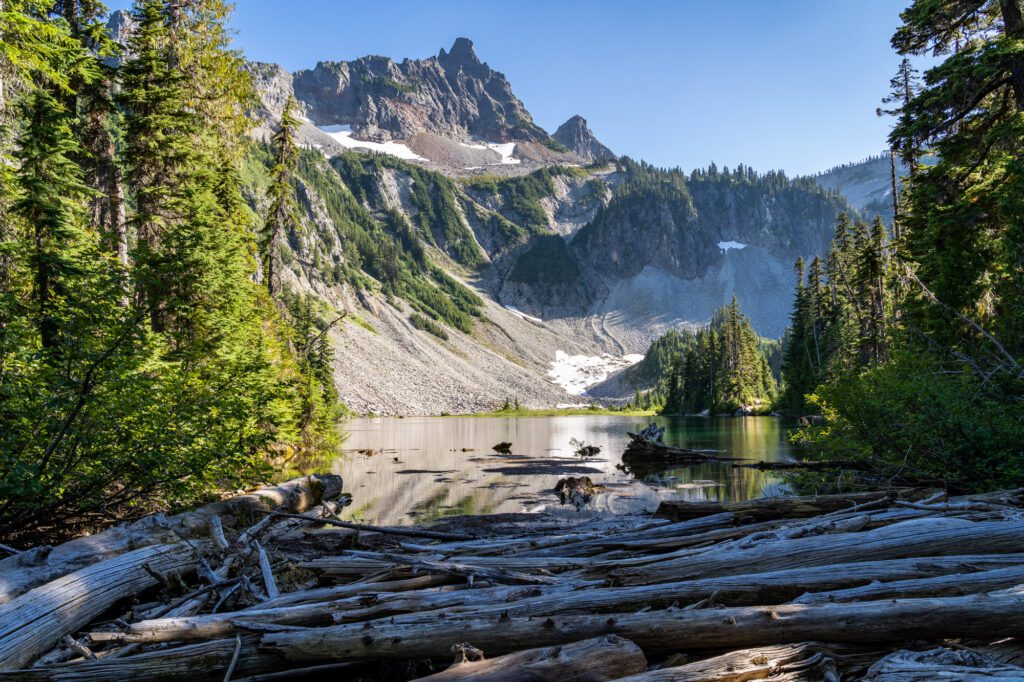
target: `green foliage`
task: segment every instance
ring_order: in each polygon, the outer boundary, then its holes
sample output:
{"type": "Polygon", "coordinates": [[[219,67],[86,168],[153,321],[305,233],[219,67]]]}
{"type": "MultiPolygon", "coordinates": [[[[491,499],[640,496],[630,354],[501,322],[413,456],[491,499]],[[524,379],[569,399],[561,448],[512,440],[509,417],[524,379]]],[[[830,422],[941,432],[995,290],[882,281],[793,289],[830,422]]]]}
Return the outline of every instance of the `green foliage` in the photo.
{"type": "Polygon", "coordinates": [[[308,307],[293,320],[254,283],[254,213],[241,194],[243,179],[254,167],[239,168],[250,88],[239,56],[227,48],[227,6],[219,0],[198,0],[176,8],[156,0],[138,0],[130,56],[121,67],[116,111],[108,107],[112,88],[98,59],[107,49],[85,36],[99,19],[95,2],[70,4],[61,19],[50,19],[43,3],[8,2],[0,16],[5,38],[1,68],[17,70],[18,109],[0,100],[0,114],[20,131],[10,166],[11,146],[0,136],[4,190],[0,203],[0,500],[0,536],[16,539],[44,527],[70,534],[123,517],[189,504],[220,490],[249,484],[268,473],[268,450],[285,447],[332,448],[337,402],[329,372],[331,351],[326,335],[315,335],[308,307]],[[113,138],[123,142],[119,159],[112,154],[113,138]],[[118,215],[125,205],[133,207],[126,224],[118,215]],[[26,27],[48,42],[38,46],[26,27]]]}
{"type": "Polygon", "coordinates": [[[543,199],[553,197],[555,190],[553,178],[559,175],[572,174],[575,169],[559,167],[541,168],[525,176],[503,177],[484,175],[471,177],[463,181],[465,188],[500,196],[503,215],[532,234],[543,234],[549,232],[548,216],[541,203],[543,199]]]}
{"type": "MultiPolygon", "coordinates": [[[[1024,425],[1018,404],[1008,403],[997,386],[987,386],[967,368],[951,373],[930,353],[908,347],[889,362],[820,386],[809,400],[825,419],[823,425],[810,426],[799,433],[798,441],[823,457],[841,460],[868,460],[883,478],[897,477],[946,481],[978,490],[1024,485],[1024,425]]],[[[824,482],[835,487],[838,481],[824,482]]]]}
{"type": "MultiPolygon", "coordinates": [[[[889,141],[910,170],[889,245],[881,225],[840,231],[828,262],[828,285],[819,285],[823,291],[849,289],[845,296],[827,305],[818,303],[816,277],[799,289],[786,373],[787,391],[811,393],[811,405],[821,410],[825,423],[805,429],[800,437],[824,457],[867,459],[885,477],[940,479],[971,489],[1021,485],[1024,376],[1024,231],[1024,19],[1019,1],[916,0],[904,12],[892,44],[902,56],[929,53],[946,58],[927,72],[919,85],[906,60],[892,82],[896,124],[889,141]],[[832,355],[810,365],[800,347],[810,347],[809,339],[823,343],[832,355]],[[934,150],[937,163],[921,163],[922,150],[934,150]]],[[[839,479],[825,476],[814,483],[836,486],[839,479]]]]}
{"type": "Polygon", "coordinates": [[[731,304],[718,310],[709,327],[698,332],[685,353],[673,355],[667,374],[663,414],[679,414],[698,413],[708,409],[711,413],[732,412],[744,406],[757,412],[769,412],[777,391],[777,384],[758,338],[734,297],[731,304]]]}
{"type": "Polygon", "coordinates": [[[414,312],[409,318],[410,322],[415,328],[426,331],[435,336],[446,341],[450,338],[447,333],[442,327],[432,320],[414,312]]]}

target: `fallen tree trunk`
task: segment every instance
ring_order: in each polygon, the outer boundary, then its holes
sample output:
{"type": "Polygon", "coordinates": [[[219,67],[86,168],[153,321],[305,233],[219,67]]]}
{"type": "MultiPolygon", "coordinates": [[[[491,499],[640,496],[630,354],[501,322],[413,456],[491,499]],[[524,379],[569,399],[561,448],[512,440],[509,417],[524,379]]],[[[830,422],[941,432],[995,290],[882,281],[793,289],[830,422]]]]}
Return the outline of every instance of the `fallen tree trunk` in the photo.
{"type": "Polygon", "coordinates": [[[1018,552],[1021,548],[1021,538],[1024,534],[1024,521],[1003,521],[973,522],[950,518],[923,518],[858,533],[840,533],[790,539],[771,539],[753,543],[749,546],[726,546],[703,552],[612,570],[608,575],[620,584],[637,585],[723,575],[764,572],[803,566],[821,566],[838,563],[918,557],[945,556],[968,553],[993,554],[1018,552]]]}
{"type": "MultiPolygon", "coordinates": [[[[118,658],[108,658],[82,663],[73,663],[20,670],[0,670],[0,678],[14,682],[109,682],[113,680],[132,680],[136,682],[155,682],[167,680],[223,680],[236,651],[237,641],[233,638],[195,644],[118,658]]],[[[281,670],[288,667],[288,663],[275,653],[260,650],[256,645],[258,638],[254,636],[243,637],[235,669],[236,676],[281,670]]]]}
{"type": "Polygon", "coordinates": [[[764,461],[748,464],[733,464],[733,468],[749,468],[761,471],[774,471],[797,470],[820,471],[834,469],[844,469],[860,471],[873,471],[872,467],[867,462],[850,460],[844,461],[837,460],[833,461],[782,461],[770,462],[764,461]]]}
{"type": "Polygon", "coordinates": [[[439,673],[419,679],[441,682],[460,680],[473,680],[477,682],[519,682],[523,680],[534,682],[592,682],[596,680],[611,680],[644,671],[647,666],[646,658],[638,646],[630,641],[614,635],[610,635],[565,645],[526,650],[491,659],[458,663],[439,673]]]}
{"type": "Polygon", "coordinates": [[[924,652],[898,651],[883,658],[873,665],[864,678],[865,682],[933,682],[937,680],[986,680],[1012,682],[1020,682],[1024,677],[1024,668],[997,662],[973,651],[943,649],[939,648],[924,652]]]}
{"type": "Polygon", "coordinates": [[[1024,596],[1016,594],[999,596],[977,595],[957,598],[904,600],[822,605],[791,605],[690,610],[671,610],[628,614],[568,615],[546,618],[428,614],[416,619],[385,619],[362,623],[264,635],[260,645],[279,652],[292,660],[311,661],[433,657],[444,656],[456,641],[467,641],[492,654],[503,654],[530,647],[564,644],[614,633],[635,642],[650,656],[668,655],[681,651],[701,651],[795,643],[811,640],[858,644],[958,637],[990,636],[994,631],[1008,636],[1024,634],[1024,596]]]}
{"type": "Polygon", "coordinates": [[[660,503],[654,516],[679,522],[727,512],[753,522],[793,518],[805,518],[848,509],[858,505],[890,498],[916,498],[924,496],[926,491],[915,489],[902,489],[890,491],[796,497],[779,497],[754,499],[740,502],[691,502],[680,500],[667,500],[660,503]]]}
{"type": "Polygon", "coordinates": [[[834,657],[849,651],[844,647],[838,647],[814,642],[747,649],[731,652],[720,656],[678,666],[667,667],[641,673],[628,677],[621,678],[621,682],[745,682],[749,680],[771,679],[776,680],[789,669],[803,668],[823,657],[834,657]]]}
{"type": "MultiPolygon", "coordinates": [[[[966,570],[1007,566],[1008,561],[1019,565],[1005,570],[1024,576],[1024,554],[1013,555],[965,556],[931,559],[912,559],[792,569],[784,571],[632,587],[572,590],[571,586],[543,587],[499,587],[438,592],[385,593],[369,583],[344,587],[359,588],[358,596],[296,606],[270,607],[268,602],[246,610],[177,618],[163,618],[134,622],[122,631],[93,633],[90,638],[95,642],[150,643],[226,638],[254,623],[308,626],[440,611],[451,614],[498,615],[539,617],[569,612],[633,612],[641,608],[665,608],[675,603],[688,604],[713,598],[717,604],[739,605],[787,602],[808,590],[828,590],[841,586],[862,585],[876,581],[956,573],[954,581],[972,577],[958,573],[966,570]]],[[[1024,582],[1024,577],[1020,581],[999,580],[998,587],[1024,582]]],[[[992,570],[977,574],[1002,573],[1006,571],[992,570]]]]}
{"type": "Polygon", "coordinates": [[[36,588],[0,606],[0,669],[22,667],[55,646],[63,637],[80,629],[121,599],[158,584],[155,574],[170,575],[197,569],[199,562],[194,546],[181,543],[173,545],[161,545],[142,548],[85,568],[36,588]]]}
{"type": "Polygon", "coordinates": [[[207,505],[196,510],[169,517],[154,515],[129,524],[114,527],[93,535],[76,539],[52,548],[37,548],[0,561],[0,605],[35,587],[80,569],[145,545],[174,543],[185,537],[204,537],[210,533],[210,518],[222,516],[246,525],[255,510],[284,506],[293,511],[304,511],[318,504],[320,500],[335,497],[341,492],[342,479],[335,475],[316,475],[295,479],[279,485],[264,487],[251,492],[207,505]]]}
{"type": "MultiPolygon", "coordinates": [[[[884,583],[876,582],[859,587],[823,592],[812,592],[795,599],[793,603],[810,604],[874,600],[890,598],[953,596],[993,591],[1024,584],[1024,566],[1014,566],[1006,568],[917,579],[907,579],[884,583]]],[[[966,568],[970,565],[965,563],[962,567],[966,568]]],[[[857,570],[854,564],[851,570],[857,570]]]]}

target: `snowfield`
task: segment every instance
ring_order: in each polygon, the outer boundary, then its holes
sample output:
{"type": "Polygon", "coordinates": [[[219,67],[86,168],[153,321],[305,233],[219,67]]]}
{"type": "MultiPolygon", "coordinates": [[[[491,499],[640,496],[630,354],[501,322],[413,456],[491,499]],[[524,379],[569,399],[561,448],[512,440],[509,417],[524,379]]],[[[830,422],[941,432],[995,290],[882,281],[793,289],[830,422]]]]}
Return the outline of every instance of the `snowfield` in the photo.
{"type": "Polygon", "coordinates": [[[600,356],[570,355],[558,349],[555,360],[551,362],[551,369],[548,374],[552,382],[564,388],[569,395],[584,396],[588,387],[603,382],[614,371],[634,365],[643,359],[643,354],[633,354],[617,357],[606,354],[600,356]]]}
{"type": "Polygon", "coordinates": [[[353,139],[351,125],[335,125],[319,126],[317,127],[340,145],[348,149],[365,149],[390,155],[407,160],[428,161],[423,157],[418,155],[401,142],[391,141],[381,143],[353,139]]]}
{"type": "Polygon", "coordinates": [[[731,249],[742,250],[748,245],[734,241],[721,241],[723,242],[718,242],[718,246],[723,252],[727,253],[731,249]]]}
{"type": "Polygon", "coordinates": [[[532,316],[525,313],[513,306],[508,305],[504,305],[505,309],[522,318],[530,321],[543,324],[543,320],[537,317],[532,316]]]}
{"type": "MultiPolygon", "coordinates": [[[[501,157],[500,161],[496,164],[490,165],[502,165],[517,164],[522,163],[520,159],[513,158],[513,154],[516,144],[515,142],[505,143],[495,143],[488,142],[475,144],[460,143],[463,147],[480,150],[490,149],[498,153],[501,157]]],[[[478,168],[481,166],[467,167],[467,169],[478,168]]]]}

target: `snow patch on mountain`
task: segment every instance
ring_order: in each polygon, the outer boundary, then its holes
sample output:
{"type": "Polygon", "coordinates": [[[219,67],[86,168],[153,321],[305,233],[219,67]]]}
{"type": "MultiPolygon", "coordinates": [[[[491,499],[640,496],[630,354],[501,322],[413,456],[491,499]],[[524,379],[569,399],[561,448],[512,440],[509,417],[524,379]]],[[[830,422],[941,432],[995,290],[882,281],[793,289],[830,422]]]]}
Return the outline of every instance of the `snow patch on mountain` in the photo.
{"type": "Polygon", "coordinates": [[[727,253],[731,249],[740,250],[744,249],[748,245],[734,241],[720,241],[717,245],[723,252],[727,253]]]}
{"type": "MultiPolygon", "coordinates": [[[[459,143],[466,148],[481,150],[489,149],[498,153],[501,159],[496,163],[491,165],[501,165],[520,164],[522,160],[512,157],[516,144],[515,142],[501,143],[484,142],[475,144],[459,143]]],[[[481,168],[479,166],[466,168],[481,168]]]]}
{"type": "Polygon", "coordinates": [[[569,395],[584,396],[588,387],[605,381],[612,372],[634,365],[643,359],[643,354],[631,354],[620,357],[604,354],[600,356],[572,355],[558,349],[555,360],[551,362],[551,370],[547,373],[552,382],[564,388],[569,395]]]}
{"type": "Polygon", "coordinates": [[[350,149],[364,149],[390,155],[407,160],[428,161],[423,157],[417,154],[402,142],[396,141],[389,141],[382,143],[354,139],[350,125],[336,124],[334,125],[318,126],[320,130],[326,134],[343,147],[350,149]]]}

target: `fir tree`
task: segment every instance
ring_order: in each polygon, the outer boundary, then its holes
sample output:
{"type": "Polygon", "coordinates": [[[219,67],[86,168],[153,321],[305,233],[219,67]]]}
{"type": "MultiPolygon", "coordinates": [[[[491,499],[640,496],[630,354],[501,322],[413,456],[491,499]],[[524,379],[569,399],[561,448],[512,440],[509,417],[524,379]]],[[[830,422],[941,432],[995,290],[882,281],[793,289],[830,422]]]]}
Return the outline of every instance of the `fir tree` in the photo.
{"type": "Polygon", "coordinates": [[[299,123],[294,113],[296,105],[294,98],[290,96],[285,105],[281,118],[279,128],[272,138],[275,160],[271,173],[271,184],[268,192],[271,202],[264,229],[263,259],[264,267],[264,278],[268,292],[274,296],[277,284],[280,242],[282,236],[298,228],[297,206],[295,202],[294,177],[298,162],[298,149],[295,137],[299,123]]]}

